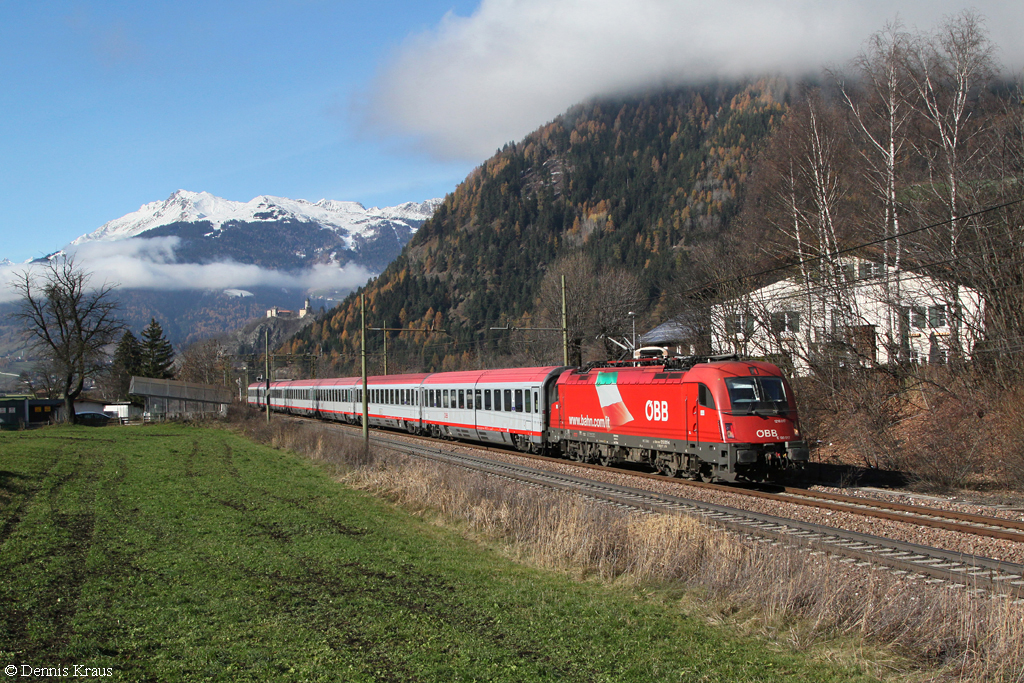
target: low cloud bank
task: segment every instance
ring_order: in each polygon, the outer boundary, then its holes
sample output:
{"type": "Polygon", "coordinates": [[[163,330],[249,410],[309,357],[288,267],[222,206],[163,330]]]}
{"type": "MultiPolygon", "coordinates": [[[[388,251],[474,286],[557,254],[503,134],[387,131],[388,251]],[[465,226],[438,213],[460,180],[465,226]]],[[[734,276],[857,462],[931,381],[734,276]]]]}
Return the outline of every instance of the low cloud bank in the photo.
{"type": "MultiPolygon", "coordinates": [[[[327,289],[344,290],[362,286],[372,275],[364,268],[350,264],[343,267],[331,264],[318,264],[301,271],[278,271],[229,261],[206,264],[174,263],[174,250],[178,242],[176,237],[88,243],[78,247],[72,252],[75,262],[92,275],[91,283],[94,287],[108,282],[123,288],[166,290],[203,290],[242,289],[258,287],[277,287],[293,289],[327,289]]],[[[11,285],[22,273],[40,268],[29,263],[0,266],[0,303],[14,301],[20,298],[11,285]]]]}
{"type": "MultiPolygon", "coordinates": [[[[412,139],[438,157],[482,161],[507,142],[519,139],[573,105],[590,98],[663,85],[771,73],[798,75],[820,72],[823,66],[844,64],[859,52],[867,38],[898,16],[909,31],[930,30],[969,6],[952,0],[767,0],[722,0],[711,4],[692,0],[484,0],[470,17],[447,14],[436,28],[408,39],[379,74],[367,97],[365,114],[371,128],[412,139]]],[[[1024,65],[1024,46],[1018,32],[1024,21],[1024,3],[980,0],[970,5],[985,17],[993,42],[1002,49],[998,57],[1012,69],[1024,65]]]]}

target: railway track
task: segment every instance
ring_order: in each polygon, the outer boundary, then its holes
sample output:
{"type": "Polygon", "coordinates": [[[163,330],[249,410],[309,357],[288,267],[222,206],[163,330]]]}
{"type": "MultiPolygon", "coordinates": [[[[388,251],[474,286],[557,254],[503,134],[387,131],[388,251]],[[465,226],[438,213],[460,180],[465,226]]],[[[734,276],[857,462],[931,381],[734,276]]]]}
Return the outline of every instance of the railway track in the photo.
{"type": "MultiPolygon", "coordinates": [[[[1024,603],[1024,565],[948,550],[899,541],[843,529],[604,482],[464,453],[440,450],[437,445],[454,443],[430,438],[373,431],[370,441],[395,451],[554,490],[565,491],[613,505],[651,513],[682,514],[699,518],[748,539],[845,557],[849,562],[880,565],[899,575],[918,576],[933,582],[944,582],[974,591],[1009,595],[1024,603]]],[[[659,475],[616,469],[617,473],[687,486],[715,489],[775,501],[846,512],[996,538],[1024,542],[1024,523],[1008,520],[820,492],[789,488],[777,493],[714,484],[668,479],[659,475]]],[[[607,467],[460,443],[460,448],[494,452],[609,472],[607,467]]]]}
{"type": "Polygon", "coordinates": [[[746,537],[843,556],[855,562],[872,563],[886,567],[899,574],[916,575],[977,591],[1010,595],[1024,603],[1024,566],[977,556],[964,554],[758,513],[572,476],[462,453],[440,451],[436,446],[371,435],[372,442],[400,452],[537,486],[569,492],[606,503],[647,512],[693,516],[746,537]]]}

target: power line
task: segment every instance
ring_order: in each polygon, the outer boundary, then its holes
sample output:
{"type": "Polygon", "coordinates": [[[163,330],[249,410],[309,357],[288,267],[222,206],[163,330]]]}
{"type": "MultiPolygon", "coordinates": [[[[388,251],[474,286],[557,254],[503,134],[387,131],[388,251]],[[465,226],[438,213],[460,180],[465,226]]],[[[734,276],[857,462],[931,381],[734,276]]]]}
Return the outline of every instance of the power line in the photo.
{"type": "Polygon", "coordinates": [[[680,295],[716,287],[729,283],[760,277],[796,267],[822,261],[837,256],[854,252],[892,240],[950,224],[956,221],[965,220],[1024,202],[1023,198],[998,205],[987,207],[968,214],[897,233],[892,235],[872,240],[838,250],[828,255],[810,257],[750,274],[733,277],[707,283],[682,291],[680,295]]]}

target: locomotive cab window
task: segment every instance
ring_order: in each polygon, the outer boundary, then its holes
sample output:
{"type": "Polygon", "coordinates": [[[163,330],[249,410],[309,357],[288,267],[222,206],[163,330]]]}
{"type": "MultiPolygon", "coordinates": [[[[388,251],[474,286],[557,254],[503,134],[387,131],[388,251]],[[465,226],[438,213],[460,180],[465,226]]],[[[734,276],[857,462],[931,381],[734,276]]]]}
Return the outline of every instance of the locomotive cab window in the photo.
{"type": "Polygon", "coordinates": [[[761,411],[776,414],[781,410],[785,410],[788,406],[784,385],[782,379],[778,377],[753,377],[726,378],[725,381],[733,411],[739,413],[756,413],[761,411]]]}

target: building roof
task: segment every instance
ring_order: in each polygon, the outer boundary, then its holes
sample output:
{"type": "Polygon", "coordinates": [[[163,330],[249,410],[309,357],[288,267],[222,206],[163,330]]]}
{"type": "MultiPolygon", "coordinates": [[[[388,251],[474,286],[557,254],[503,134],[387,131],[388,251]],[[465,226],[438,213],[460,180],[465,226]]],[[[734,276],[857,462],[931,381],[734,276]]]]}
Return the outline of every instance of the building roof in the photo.
{"type": "Polygon", "coordinates": [[[233,393],[230,389],[220,386],[190,383],[173,380],[141,377],[132,376],[129,393],[148,397],[167,398],[198,402],[224,404],[233,402],[233,393]]]}

